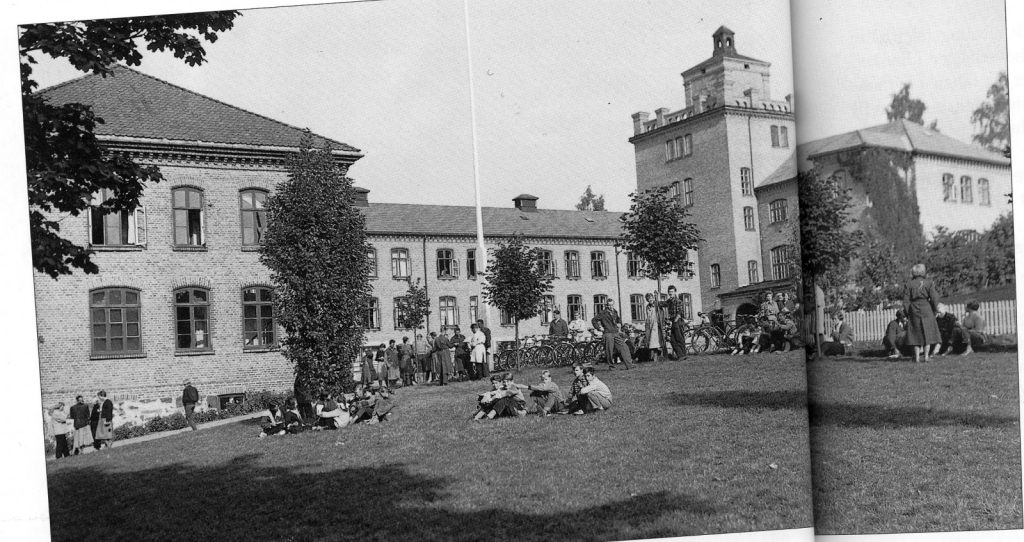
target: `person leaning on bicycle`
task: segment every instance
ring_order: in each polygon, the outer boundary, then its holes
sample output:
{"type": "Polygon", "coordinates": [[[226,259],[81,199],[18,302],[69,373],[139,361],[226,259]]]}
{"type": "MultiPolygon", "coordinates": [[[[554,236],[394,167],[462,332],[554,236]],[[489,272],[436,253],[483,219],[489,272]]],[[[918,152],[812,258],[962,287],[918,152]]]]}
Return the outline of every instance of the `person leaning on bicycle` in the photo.
{"type": "Polygon", "coordinates": [[[569,335],[569,327],[566,321],[562,318],[558,309],[553,309],[553,319],[549,326],[549,335],[552,339],[561,340],[567,339],[569,335]]]}

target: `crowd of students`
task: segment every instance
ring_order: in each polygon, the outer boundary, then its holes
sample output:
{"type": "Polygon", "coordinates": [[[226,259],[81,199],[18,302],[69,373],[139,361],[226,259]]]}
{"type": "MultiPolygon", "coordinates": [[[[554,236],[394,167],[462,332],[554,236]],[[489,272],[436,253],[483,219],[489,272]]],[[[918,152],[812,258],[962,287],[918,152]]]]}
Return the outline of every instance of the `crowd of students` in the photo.
{"type": "Polygon", "coordinates": [[[540,374],[538,383],[526,385],[516,383],[511,373],[491,376],[491,389],[478,395],[477,409],[474,420],[493,419],[500,417],[522,417],[531,412],[541,416],[549,416],[555,414],[583,415],[589,412],[601,411],[610,408],[612,404],[612,396],[608,386],[596,377],[594,368],[590,366],[585,367],[577,364],[573,366],[574,379],[570,385],[568,397],[563,394],[560,387],[553,381],[550,371],[545,370],[540,374]],[[530,402],[526,399],[524,392],[529,392],[530,402]]]}
{"type": "Polygon", "coordinates": [[[377,424],[389,420],[396,404],[388,387],[373,386],[368,388],[359,383],[351,397],[342,394],[322,393],[316,403],[303,404],[295,397],[288,398],[283,405],[270,403],[259,438],[275,435],[295,434],[308,430],[318,431],[339,429],[359,423],[377,424]]]}
{"type": "Polygon", "coordinates": [[[106,391],[99,391],[91,405],[86,404],[84,397],[79,395],[68,411],[65,411],[65,402],[59,402],[52,408],[48,410],[51,432],[55,438],[56,446],[55,454],[57,459],[78,455],[90,447],[99,450],[104,447],[111,448],[113,440],[114,403],[107,397],[106,391]]]}
{"type": "MultiPolygon", "coordinates": [[[[978,312],[981,304],[973,301],[966,304],[964,317],[961,321],[943,304],[938,304],[935,313],[935,323],[938,330],[938,342],[926,343],[925,362],[931,356],[945,356],[951,354],[966,356],[973,354],[974,349],[986,343],[988,339],[985,330],[986,322],[978,312]]],[[[908,331],[909,321],[905,311],[901,309],[897,311],[894,319],[888,323],[882,343],[890,359],[898,359],[904,356],[911,356],[908,340],[908,331]]]]}
{"type": "Polygon", "coordinates": [[[491,347],[491,330],[484,326],[483,320],[479,320],[470,327],[469,335],[463,335],[459,326],[446,327],[440,332],[430,332],[427,337],[418,332],[410,343],[410,337],[403,337],[401,344],[392,338],[387,345],[381,344],[375,352],[367,352],[360,363],[361,383],[366,387],[373,385],[393,390],[399,387],[432,384],[443,386],[457,380],[477,380],[489,376],[487,357],[491,347]]]}

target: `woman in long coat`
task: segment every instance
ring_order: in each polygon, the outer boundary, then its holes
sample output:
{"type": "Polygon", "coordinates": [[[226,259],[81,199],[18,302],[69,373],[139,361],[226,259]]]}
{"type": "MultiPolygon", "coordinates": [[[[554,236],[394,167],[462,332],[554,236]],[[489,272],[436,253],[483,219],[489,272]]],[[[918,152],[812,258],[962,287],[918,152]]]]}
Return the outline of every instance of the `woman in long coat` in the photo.
{"type": "Polygon", "coordinates": [[[652,361],[659,361],[659,357],[664,347],[663,327],[660,320],[660,315],[655,302],[655,298],[653,294],[649,293],[644,296],[647,302],[645,324],[645,340],[641,348],[647,348],[652,361]]]}
{"type": "Polygon", "coordinates": [[[914,363],[919,362],[920,353],[924,346],[924,361],[928,362],[931,346],[942,342],[936,319],[935,312],[940,299],[931,280],[925,277],[926,270],[924,265],[919,263],[912,267],[912,278],[904,286],[903,301],[904,309],[908,318],[906,330],[906,344],[914,347],[914,363]]]}
{"type": "Polygon", "coordinates": [[[442,386],[447,385],[450,376],[453,372],[453,365],[451,351],[451,344],[447,336],[446,329],[442,334],[436,337],[434,341],[434,351],[436,358],[435,372],[437,373],[438,384],[442,386]]]}

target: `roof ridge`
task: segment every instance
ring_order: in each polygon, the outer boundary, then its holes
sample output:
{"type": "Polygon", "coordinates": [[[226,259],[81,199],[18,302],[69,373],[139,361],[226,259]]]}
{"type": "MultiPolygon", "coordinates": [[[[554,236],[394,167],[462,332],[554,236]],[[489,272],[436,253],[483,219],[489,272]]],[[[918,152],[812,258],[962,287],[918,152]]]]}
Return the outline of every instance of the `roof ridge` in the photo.
{"type": "MultiPolygon", "coordinates": [[[[315,136],[340,147],[332,150],[342,150],[353,149],[348,152],[362,152],[361,150],[345,143],[336,140],[313,132],[307,128],[301,128],[222,101],[146,73],[139,71],[121,63],[116,63],[111,67],[121,69],[144,77],[198,97],[246,114],[292,129],[300,131],[306,131],[315,136]]],[[[44,90],[49,91],[92,76],[106,77],[102,74],[90,73],[78,78],[74,79],[49,87],[44,90]]]]}

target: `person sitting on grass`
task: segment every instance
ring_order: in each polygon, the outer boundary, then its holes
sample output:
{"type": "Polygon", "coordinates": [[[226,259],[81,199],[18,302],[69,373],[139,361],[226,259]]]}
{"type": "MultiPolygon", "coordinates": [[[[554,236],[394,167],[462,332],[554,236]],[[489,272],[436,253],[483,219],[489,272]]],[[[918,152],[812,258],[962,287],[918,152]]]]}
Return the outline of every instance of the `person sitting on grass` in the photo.
{"type": "Polygon", "coordinates": [[[347,409],[334,400],[333,395],[325,392],[320,394],[320,399],[315,406],[315,411],[317,418],[316,427],[323,429],[338,429],[343,427],[349,423],[350,417],[347,409]]]}
{"type": "Polygon", "coordinates": [[[474,420],[480,420],[490,413],[496,400],[500,397],[504,396],[504,392],[502,380],[500,375],[495,374],[490,377],[491,389],[486,392],[480,393],[478,397],[478,409],[474,416],[474,420]]]}
{"type": "Polygon", "coordinates": [[[582,365],[578,364],[574,364],[572,368],[575,377],[571,385],[569,398],[565,409],[558,413],[567,413],[581,410],[580,397],[581,390],[589,384],[589,381],[584,373],[584,369],[582,365]]]}
{"type": "Polygon", "coordinates": [[[298,403],[293,396],[286,401],[286,409],[284,415],[284,422],[285,430],[291,434],[296,434],[302,432],[305,428],[302,417],[299,411],[298,403]]]}
{"type": "Polygon", "coordinates": [[[607,410],[612,404],[612,396],[608,387],[595,376],[593,367],[587,367],[583,371],[589,383],[581,389],[577,403],[581,408],[572,413],[575,415],[582,415],[587,412],[607,410]]]}
{"type": "Polygon", "coordinates": [[[893,359],[898,359],[901,355],[900,349],[905,346],[906,332],[906,313],[901,309],[896,311],[894,320],[890,321],[886,329],[885,335],[882,341],[883,347],[887,349],[888,358],[893,359]]]}
{"type": "Polygon", "coordinates": [[[553,383],[549,370],[543,370],[540,376],[540,381],[538,384],[528,385],[517,384],[516,386],[521,389],[529,390],[538,414],[543,416],[547,416],[554,412],[560,411],[564,405],[564,398],[557,384],[553,383]]]}
{"type": "Polygon", "coordinates": [[[268,421],[263,426],[259,438],[263,438],[269,435],[284,435],[287,431],[284,423],[284,413],[276,402],[271,402],[268,406],[267,417],[268,421]]]}
{"type": "Polygon", "coordinates": [[[936,308],[935,315],[936,322],[939,330],[940,339],[940,343],[934,346],[930,354],[942,356],[953,353],[955,339],[962,335],[961,325],[956,316],[948,310],[948,306],[939,302],[936,308]]]}
{"type": "Polygon", "coordinates": [[[389,416],[395,405],[388,390],[384,388],[375,387],[369,396],[358,401],[358,406],[351,423],[355,424],[365,421],[371,425],[384,421],[388,421],[389,416]]]}
{"type": "Polygon", "coordinates": [[[980,306],[977,301],[971,301],[966,306],[966,313],[962,321],[960,341],[966,345],[966,350],[960,355],[965,356],[974,353],[974,349],[984,344],[987,339],[985,332],[986,321],[978,313],[980,306]]]}
{"type": "Polygon", "coordinates": [[[499,417],[518,417],[525,416],[526,412],[525,406],[526,402],[521,390],[515,383],[511,373],[505,373],[502,378],[502,388],[495,393],[496,398],[492,404],[491,408],[485,416],[489,419],[493,419],[499,417]]]}
{"type": "Polygon", "coordinates": [[[797,337],[797,325],[789,310],[781,310],[777,316],[777,325],[770,333],[770,351],[778,354],[788,352],[792,349],[792,340],[797,337]]]}
{"type": "Polygon", "coordinates": [[[825,356],[838,356],[845,355],[852,350],[854,339],[853,331],[849,324],[844,322],[844,318],[842,312],[836,312],[833,319],[834,326],[831,335],[831,341],[822,344],[822,351],[825,356]]]}

